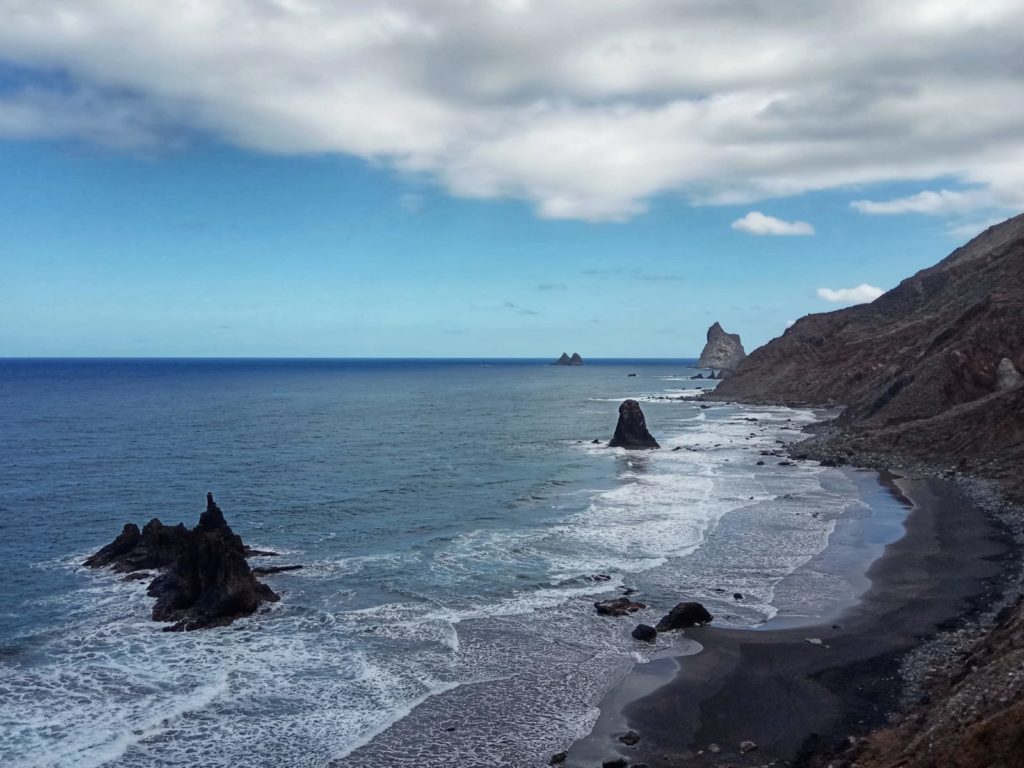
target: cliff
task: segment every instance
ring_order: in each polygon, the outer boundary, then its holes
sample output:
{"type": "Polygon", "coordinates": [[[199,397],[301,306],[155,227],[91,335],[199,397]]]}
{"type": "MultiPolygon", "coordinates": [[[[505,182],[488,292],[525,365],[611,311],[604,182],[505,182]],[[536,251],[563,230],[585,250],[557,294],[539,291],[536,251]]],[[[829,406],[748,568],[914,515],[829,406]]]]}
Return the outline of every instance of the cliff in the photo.
{"type": "Polygon", "coordinates": [[[840,456],[873,453],[905,455],[1000,479],[1013,497],[1024,498],[1024,391],[1019,371],[1024,370],[1024,217],[1020,215],[986,231],[936,265],[910,277],[872,303],[802,318],[781,336],[750,354],[709,398],[766,403],[830,404],[847,406],[837,422],[838,433],[823,441],[820,449],[840,456]]]}
{"type": "Polygon", "coordinates": [[[708,329],[706,343],[698,362],[698,368],[719,368],[728,371],[735,369],[746,356],[739,334],[728,334],[717,321],[708,329]]]}

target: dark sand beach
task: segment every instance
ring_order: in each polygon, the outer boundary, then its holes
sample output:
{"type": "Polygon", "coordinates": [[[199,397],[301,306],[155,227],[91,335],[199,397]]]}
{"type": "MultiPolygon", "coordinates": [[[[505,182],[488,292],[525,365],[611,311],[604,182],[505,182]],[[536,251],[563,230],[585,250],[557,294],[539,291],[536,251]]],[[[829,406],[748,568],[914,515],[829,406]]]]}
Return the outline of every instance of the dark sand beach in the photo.
{"type": "Polygon", "coordinates": [[[602,706],[602,720],[591,737],[573,746],[566,766],[596,765],[617,759],[655,767],[686,765],[724,766],[799,765],[826,754],[843,751],[853,738],[881,724],[898,705],[901,688],[898,667],[904,654],[938,632],[955,627],[993,601],[1001,592],[1001,578],[1014,548],[1011,539],[994,520],[952,483],[938,478],[894,478],[895,489],[913,506],[905,520],[905,535],[887,545],[865,574],[871,584],[855,603],[836,616],[822,617],[821,622],[780,628],[736,629],[709,626],[686,630],[686,638],[700,644],[701,651],[637,668],[608,696],[602,706]],[[628,729],[638,732],[641,741],[630,748],[617,740],[628,729]],[[755,750],[741,751],[744,741],[757,745],[755,750]]]}

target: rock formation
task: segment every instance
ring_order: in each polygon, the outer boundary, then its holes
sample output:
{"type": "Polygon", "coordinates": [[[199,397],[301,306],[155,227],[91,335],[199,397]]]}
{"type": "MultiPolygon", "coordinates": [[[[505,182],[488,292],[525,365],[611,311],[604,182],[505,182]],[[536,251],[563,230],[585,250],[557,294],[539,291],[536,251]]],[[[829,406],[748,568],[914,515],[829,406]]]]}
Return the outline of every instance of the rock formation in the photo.
{"type": "Polygon", "coordinates": [[[187,529],[184,525],[166,526],[154,518],[140,530],[134,523],[126,524],[118,537],[86,560],[84,564],[92,568],[110,566],[114,571],[129,573],[152,570],[161,571],[148,586],[148,594],[157,599],[151,615],[155,621],[176,622],[167,631],[192,630],[229,624],[235,619],[255,612],[261,603],[277,601],[279,596],[255,578],[246,560],[251,552],[227,524],[220,509],[208,493],[206,509],[194,529],[187,529]]]}
{"type": "Polygon", "coordinates": [[[684,602],[676,605],[670,612],[659,621],[655,628],[657,632],[662,632],[676,629],[687,628],[699,625],[710,623],[714,617],[698,602],[684,602]]]}
{"type": "Polygon", "coordinates": [[[708,330],[706,343],[698,362],[698,368],[718,368],[728,371],[735,369],[746,356],[739,335],[727,333],[717,321],[708,330]]]}
{"type": "Polygon", "coordinates": [[[579,366],[583,365],[583,361],[579,353],[575,352],[570,357],[567,353],[563,352],[559,359],[553,365],[566,366],[579,366]]]}
{"type": "Polygon", "coordinates": [[[596,610],[599,615],[621,617],[638,611],[647,608],[645,604],[629,600],[627,596],[619,598],[595,602],[594,605],[596,610]]]}
{"type": "Polygon", "coordinates": [[[654,642],[657,637],[657,630],[652,626],[640,623],[634,628],[631,634],[634,639],[646,642],[654,642]]]}
{"type": "Polygon", "coordinates": [[[609,447],[620,447],[628,449],[642,449],[661,448],[647,428],[644,415],[637,401],[628,398],[620,405],[618,422],[612,439],[609,443],[609,447]]]}
{"type": "Polygon", "coordinates": [[[715,399],[770,403],[841,404],[847,406],[827,447],[836,455],[901,454],[1001,479],[1016,498],[1024,496],[1024,387],[1014,385],[1024,364],[1024,220],[1022,214],[986,231],[935,266],[915,274],[873,302],[800,319],[780,337],[753,352],[710,396],[715,399]]]}

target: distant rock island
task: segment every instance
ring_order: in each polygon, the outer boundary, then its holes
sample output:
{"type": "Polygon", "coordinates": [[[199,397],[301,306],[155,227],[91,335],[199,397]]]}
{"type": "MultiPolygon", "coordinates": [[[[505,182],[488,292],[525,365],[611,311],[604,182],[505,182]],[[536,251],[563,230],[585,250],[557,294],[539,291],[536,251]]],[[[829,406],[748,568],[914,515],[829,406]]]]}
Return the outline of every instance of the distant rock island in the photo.
{"type": "MultiPolygon", "coordinates": [[[[249,549],[229,526],[211,494],[207,494],[207,507],[194,528],[188,529],[184,525],[166,526],[155,517],[140,530],[135,523],[127,523],[118,537],[86,560],[84,566],[96,568],[109,566],[114,571],[128,574],[127,581],[152,577],[147,593],[156,600],[152,613],[152,620],[174,622],[166,631],[193,630],[230,624],[234,619],[253,614],[263,602],[275,602],[281,598],[268,587],[257,580],[246,559],[251,556],[275,554],[249,549]]],[[[266,574],[295,569],[298,565],[261,569],[266,574]]]]}
{"type": "Polygon", "coordinates": [[[739,334],[728,334],[717,321],[707,330],[707,342],[701,354],[698,364],[698,368],[718,368],[726,372],[733,371],[746,356],[739,334]]]}
{"type": "Polygon", "coordinates": [[[584,363],[579,353],[575,352],[570,357],[567,353],[563,352],[559,359],[553,364],[563,366],[582,366],[584,363]]]}

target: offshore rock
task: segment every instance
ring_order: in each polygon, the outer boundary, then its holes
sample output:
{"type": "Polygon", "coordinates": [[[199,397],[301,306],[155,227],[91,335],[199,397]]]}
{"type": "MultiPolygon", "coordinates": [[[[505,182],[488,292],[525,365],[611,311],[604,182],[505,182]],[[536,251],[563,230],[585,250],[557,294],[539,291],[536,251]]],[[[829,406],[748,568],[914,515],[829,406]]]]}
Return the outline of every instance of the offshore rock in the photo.
{"type": "Polygon", "coordinates": [[[609,447],[620,447],[628,449],[646,449],[661,448],[647,428],[644,415],[637,401],[628,398],[619,406],[619,419],[612,439],[609,443],[609,447]]]}
{"type": "Polygon", "coordinates": [[[195,528],[190,530],[183,525],[165,526],[157,519],[150,520],[141,531],[134,524],[128,523],[117,538],[85,561],[87,567],[111,567],[115,572],[162,571],[149,585],[148,594],[157,599],[151,615],[154,621],[176,622],[168,631],[192,630],[229,624],[235,619],[254,613],[262,602],[276,602],[279,596],[255,578],[246,560],[247,549],[239,536],[232,531],[211,495],[207,494],[207,506],[195,528]]]}
{"type": "Polygon", "coordinates": [[[657,637],[657,631],[654,627],[644,624],[638,624],[633,630],[631,634],[634,639],[646,642],[654,642],[657,637]]]}
{"type": "Polygon", "coordinates": [[[554,365],[565,366],[583,366],[583,361],[579,353],[574,352],[571,357],[566,353],[564,351],[554,365]]]}
{"type": "MultiPolygon", "coordinates": [[[[746,356],[739,334],[728,334],[719,323],[715,322],[707,331],[707,342],[701,354],[698,364],[698,368],[718,368],[728,371],[735,369],[746,356]]],[[[724,374],[720,370],[719,379],[724,374]]]]}
{"type": "Polygon", "coordinates": [[[656,630],[660,632],[691,627],[710,623],[713,617],[699,602],[684,602],[678,604],[656,624],[656,630]]]}
{"type": "Polygon", "coordinates": [[[598,614],[605,616],[622,617],[646,608],[645,604],[632,601],[625,597],[601,601],[593,603],[598,614]]]}

